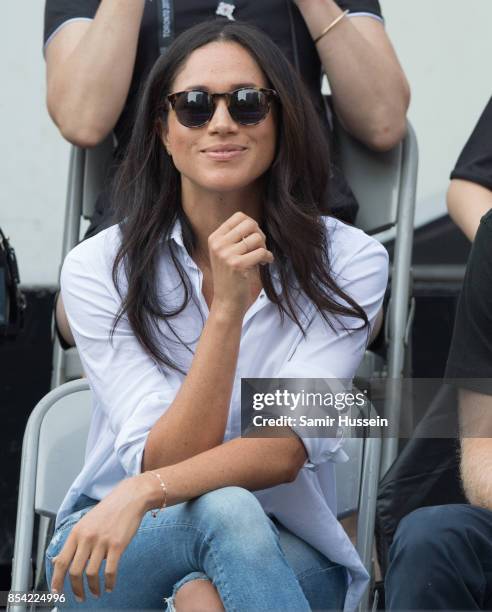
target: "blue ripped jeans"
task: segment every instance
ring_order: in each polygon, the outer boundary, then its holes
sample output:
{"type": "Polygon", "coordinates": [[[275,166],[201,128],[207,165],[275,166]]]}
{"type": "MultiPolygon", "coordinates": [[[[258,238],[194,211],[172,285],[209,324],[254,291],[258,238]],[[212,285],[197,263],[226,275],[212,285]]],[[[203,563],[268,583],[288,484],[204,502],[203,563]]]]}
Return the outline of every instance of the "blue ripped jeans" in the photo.
{"type": "MultiPolygon", "coordinates": [[[[166,508],[154,518],[147,512],[137,532],[120,559],[115,588],[111,594],[104,591],[104,561],[100,572],[101,598],[93,598],[84,579],[85,599],[81,604],[75,601],[68,576],[65,580],[64,591],[67,603],[58,606],[65,608],[151,608],[172,611],[174,595],[183,584],[193,579],[207,579],[213,582],[227,611],[279,610],[300,612],[315,609],[342,609],[346,591],[346,569],[330,561],[319,552],[266,515],[256,497],[250,492],[239,487],[226,487],[206,494],[191,501],[166,508]]],[[[46,552],[47,581],[50,586],[52,574],[52,558],[59,554],[73,526],[96,502],[85,496],[81,496],[76,510],[59,525],[46,552]]]]}

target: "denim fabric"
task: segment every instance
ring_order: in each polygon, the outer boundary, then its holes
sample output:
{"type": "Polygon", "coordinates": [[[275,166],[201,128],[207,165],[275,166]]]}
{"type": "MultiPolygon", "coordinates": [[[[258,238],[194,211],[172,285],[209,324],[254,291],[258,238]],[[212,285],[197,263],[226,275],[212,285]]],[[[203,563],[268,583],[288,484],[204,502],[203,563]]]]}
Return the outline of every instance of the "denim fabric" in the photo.
{"type": "MultiPolygon", "coordinates": [[[[147,512],[138,530],[120,560],[115,588],[112,593],[105,593],[103,579],[104,561],[100,573],[102,595],[98,600],[90,593],[85,582],[85,601],[79,604],[75,601],[67,575],[63,591],[67,599],[64,608],[122,608],[165,609],[167,602],[172,610],[172,599],[179,586],[192,579],[210,579],[216,587],[227,611],[276,610],[301,612],[313,609],[342,609],[348,583],[345,568],[330,561],[319,552],[266,515],[255,496],[247,490],[237,487],[226,487],[206,494],[193,500],[167,508],[154,518],[147,512]]],[[[47,581],[50,585],[52,574],[52,558],[60,552],[72,528],[96,502],[83,495],[73,512],[58,527],[46,552],[47,581]]]]}

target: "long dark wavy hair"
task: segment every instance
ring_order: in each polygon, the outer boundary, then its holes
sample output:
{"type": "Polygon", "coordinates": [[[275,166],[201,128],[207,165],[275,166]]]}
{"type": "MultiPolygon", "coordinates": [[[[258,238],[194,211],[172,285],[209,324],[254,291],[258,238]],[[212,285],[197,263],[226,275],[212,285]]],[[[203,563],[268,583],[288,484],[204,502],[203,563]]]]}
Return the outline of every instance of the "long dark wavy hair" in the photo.
{"type": "Polygon", "coordinates": [[[177,309],[167,308],[158,290],[157,275],[163,237],[167,236],[177,220],[181,222],[185,247],[191,256],[194,252],[195,236],[181,206],[181,178],[161,140],[162,121],[167,122],[167,110],[163,104],[179,71],[193,51],[211,42],[226,41],[237,43],[250,53],[264,73],[269,86],[278,92],[278,102],[275,110],[277,137],[276,156],[263,181],[264,185],[261,226],[266,236],[267,247],[273,254],[278,267],[282,293],[276,293],[268,266],[260,266],[261,280],[267,296],[278,307],[280,318],[287,314],[305,332],[300,321],[300,311],[295,297],[298,287],[317,308],[330,326],[335,318],[346,316],[362,319],[361,329],[369,325],[363,309],[348,295],[340,289],[330,273],[329,244],[321,203],[325,200],[329,170],[329,149],[324,129],[301,80],[277,46],[262,32],[249,24],[219,20],[202,22],[182,33],[156,62],[144,86],[127,152],[115,179],[112,201],[116,203],[115,212],[121,231],[121,242],[113,267],[113,281],[120,292],[119,271],[122,264],[128,286],[111,333],[125,315],[140,344],[158,363],[183,372],[166,349],[159,323],[164,323],[178,341],[191,350],[173,330],[172,319],[184,310],[193,296],[189,279],[176,255],[172,241],[168,241],[171,256],[184,288],[183,302],[177,309]]]}

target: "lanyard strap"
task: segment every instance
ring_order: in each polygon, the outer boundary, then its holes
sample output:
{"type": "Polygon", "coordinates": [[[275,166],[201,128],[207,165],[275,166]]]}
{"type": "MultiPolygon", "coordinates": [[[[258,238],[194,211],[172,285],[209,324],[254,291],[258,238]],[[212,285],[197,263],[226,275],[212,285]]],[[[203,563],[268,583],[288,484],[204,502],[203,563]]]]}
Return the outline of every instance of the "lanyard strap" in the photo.
{"type": "Polygon", "coordinates": [[[173,41],[174,33],[174,4],[173,0],[156,0],[158,31],[158,44],[160,55],[164,54],[173,41]]]}

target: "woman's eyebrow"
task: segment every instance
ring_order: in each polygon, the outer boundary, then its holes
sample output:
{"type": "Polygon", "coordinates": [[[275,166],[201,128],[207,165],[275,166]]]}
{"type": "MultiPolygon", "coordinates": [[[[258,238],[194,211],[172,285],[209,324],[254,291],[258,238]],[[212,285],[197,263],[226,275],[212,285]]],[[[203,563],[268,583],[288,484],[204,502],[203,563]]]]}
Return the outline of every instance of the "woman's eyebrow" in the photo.
{"type": "MultiPolygon", "coordinates": [[[[258,83],[248,82],[244,82],[240,83],[231,84],[228,91],[233,91],[237,89],[248,87],[259,87],[258,83]]],[[[195,90],[199,90],[208,92],[211,90],[208,86],[201,84],[194,85],[186,86],[185,90],[188,91],[195,90]]]]}

